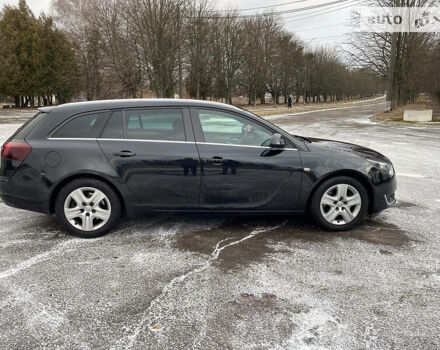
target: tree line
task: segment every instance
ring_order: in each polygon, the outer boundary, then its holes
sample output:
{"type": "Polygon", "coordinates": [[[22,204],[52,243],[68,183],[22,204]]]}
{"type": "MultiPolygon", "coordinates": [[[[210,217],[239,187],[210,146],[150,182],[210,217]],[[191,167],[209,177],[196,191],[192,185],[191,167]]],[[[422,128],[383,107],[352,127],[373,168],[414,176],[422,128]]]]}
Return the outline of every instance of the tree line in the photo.
{"type": "Polygon", "coordinates": [[[326,47],[310,49],[292,33],[283,28],[282,19],[270,13],[257,16],[240,16],[235,10],[219,11],[207,0],[53,0],[54,19],[43,16],[35,19],[24,0],[20,0],[18,8],[7,6],[2,11],[0,21],[0,93],[19,97],[19,104],[34,103],[33,96],[42,96],[44,103],[50,103],[53,94],[60,103],[77,94],[83,94],[87,100],[112,98],[143,97],[149,90],[157,97],[172,97],[176,95],[200,99],[212,99],[232,103],[234,97],[245,96],[249,104],[266,103],[268,93],[273,103],[285,102],[287,96],[292,95],[297,102],[323,102],[366,97],[384,91],[384,86],[377,73],[365,67],[351,68],[344,63],[337,50],[326,47]],[[11,59],[16,61],[15,65],[2,69],[11,59]]]}

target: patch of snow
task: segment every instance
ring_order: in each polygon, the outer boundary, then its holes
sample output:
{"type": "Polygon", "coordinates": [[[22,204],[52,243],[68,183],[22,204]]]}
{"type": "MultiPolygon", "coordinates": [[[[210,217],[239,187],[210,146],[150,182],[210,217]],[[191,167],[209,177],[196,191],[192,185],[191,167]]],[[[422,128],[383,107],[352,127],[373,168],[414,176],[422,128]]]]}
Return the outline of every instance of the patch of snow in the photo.
{"type": "Polygon", "coordinates": [[[26,291],[21,288],[18,288],[13,291],[13,299],[19,302],[25,321],[35,337],[43,339],[47,332],[57,332],[58,329],[66,320],[63,312],[53,308],[49,305],[36,301],[32,293],[26,291]]]}
{"type": "Polygon", "coordinates": [[[323,337],[337,337],[341,327],[339,320],[332,316],[328,310],[317,308],[315,309],[311,309],[306,312],[302,312],[293,317],[292,321],[299,327],[295,327],[293,333],[287,343],[287,345],[294,347],[296,349],[314,349],[318,350],[323,349],[328,349],[327,346],[319,344],[319,339],[323,337]]]}
{"type": "Polygon", "coordinates": [[[2,144],[19,128],[22,124],[0,124],[0,144],[2,144]]]}
{"type": "Polygon", "coordinates": [[[160,318],[161,308],[160,302],[174,286],[183,282],[191,276],[202,272],[210,268],[212,264],[216,261],[223,250],[227,248],[241,243],[261,233],[271,231],[279,228],[287,223],[287,221],[279,226],[258,228],[252,231],[246,236],[241,239],[225,244],[224,243],[235,238],[231,237],[222,240],[217,243],[215,248],[208,260],[206,260],[205,264],[173,279],[163,288],[161,293],[152,300],[150,304],[144,312],[136,327],[127,330],[128,333],[124,338],[120,339],[116,345],[111,349],[120,349],[118,348],[130,349],[134,346],[140,333],[145,329],[144,326],[146,324],[149,330],[153,332],[157,332],[162,330],[159,319],[160,318]],[[156,307],[158,311],[154,312],[156,307]]]}

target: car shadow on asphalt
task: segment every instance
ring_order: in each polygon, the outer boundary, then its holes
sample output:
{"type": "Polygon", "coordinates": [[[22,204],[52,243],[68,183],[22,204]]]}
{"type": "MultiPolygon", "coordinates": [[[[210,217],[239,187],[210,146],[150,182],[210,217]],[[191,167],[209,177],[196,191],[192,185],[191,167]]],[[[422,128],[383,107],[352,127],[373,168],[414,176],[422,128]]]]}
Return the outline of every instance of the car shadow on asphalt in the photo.
{"type": "MultiPolygon", "coordinates": [[[[208,255],[213,253],[213,249],[221,242],[220,246],[229,245],[227,249],[223,250],[215,263],[221,268],[231,269],[260,260],[273,253],[280,252],[291,252],[300,243],[323,244],[329,243],[335,239],[353,239],[380,246],[401,247],[407,245],[410,240],[407,234],[396,226],[379,220],[367,219],[363,225],[349,231],[339,232],[329,232],[320,229],[305,216],[283,217],[274,217],[249,217],[227,218],[219,225],[213,228],[175,235],[173,242],[175,248],[208,255]]],[[[388,249],[380,249],[380,254],[392,254],[388,249]]],[[[198,218],[193,220],[202,220],[198,218]]]]}

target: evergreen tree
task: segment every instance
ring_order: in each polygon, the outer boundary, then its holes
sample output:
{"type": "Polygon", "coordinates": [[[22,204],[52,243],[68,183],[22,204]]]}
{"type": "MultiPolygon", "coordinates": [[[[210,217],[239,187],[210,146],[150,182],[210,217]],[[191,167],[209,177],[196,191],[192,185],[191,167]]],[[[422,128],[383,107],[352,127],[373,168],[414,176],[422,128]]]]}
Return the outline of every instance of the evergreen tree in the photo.
{"type": "Polygon", "coordinates": [[[77,70],[73,52],[69,43],[64,34],[57,30],[51,18],[43,16],[37,20],[27,5],[25,0],[20,0],[18,7],[5,6],[0,15],[0,93],[15,97],[16,107],[24,107],[29,104],[34,105],[34,96],[38,96],[38,104],[41,100],[39,96],[43,96],[44,104],[52,104],[52,96],[55,95],[60,102],[65,102],[77,89],[78,80],[76,72],[77,70]]]}

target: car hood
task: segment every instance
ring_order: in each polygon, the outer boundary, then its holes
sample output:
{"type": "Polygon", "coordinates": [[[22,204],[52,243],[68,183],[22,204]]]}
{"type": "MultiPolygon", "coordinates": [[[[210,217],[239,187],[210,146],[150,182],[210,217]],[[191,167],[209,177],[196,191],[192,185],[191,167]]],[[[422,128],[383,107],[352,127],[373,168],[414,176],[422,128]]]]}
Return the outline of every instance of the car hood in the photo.
{"type": "Polygon", "coordinates": [[[365,147],[354,144],[342,142],[323,139],[315,138],[307,138],[311,142],[307,144],[311,148],[317,147],[319,148],[323,148],[340,152],[348,153],[359,157],[375,161],[382,162],[391,163],[389,159],[380,153],[365,147]]]}

